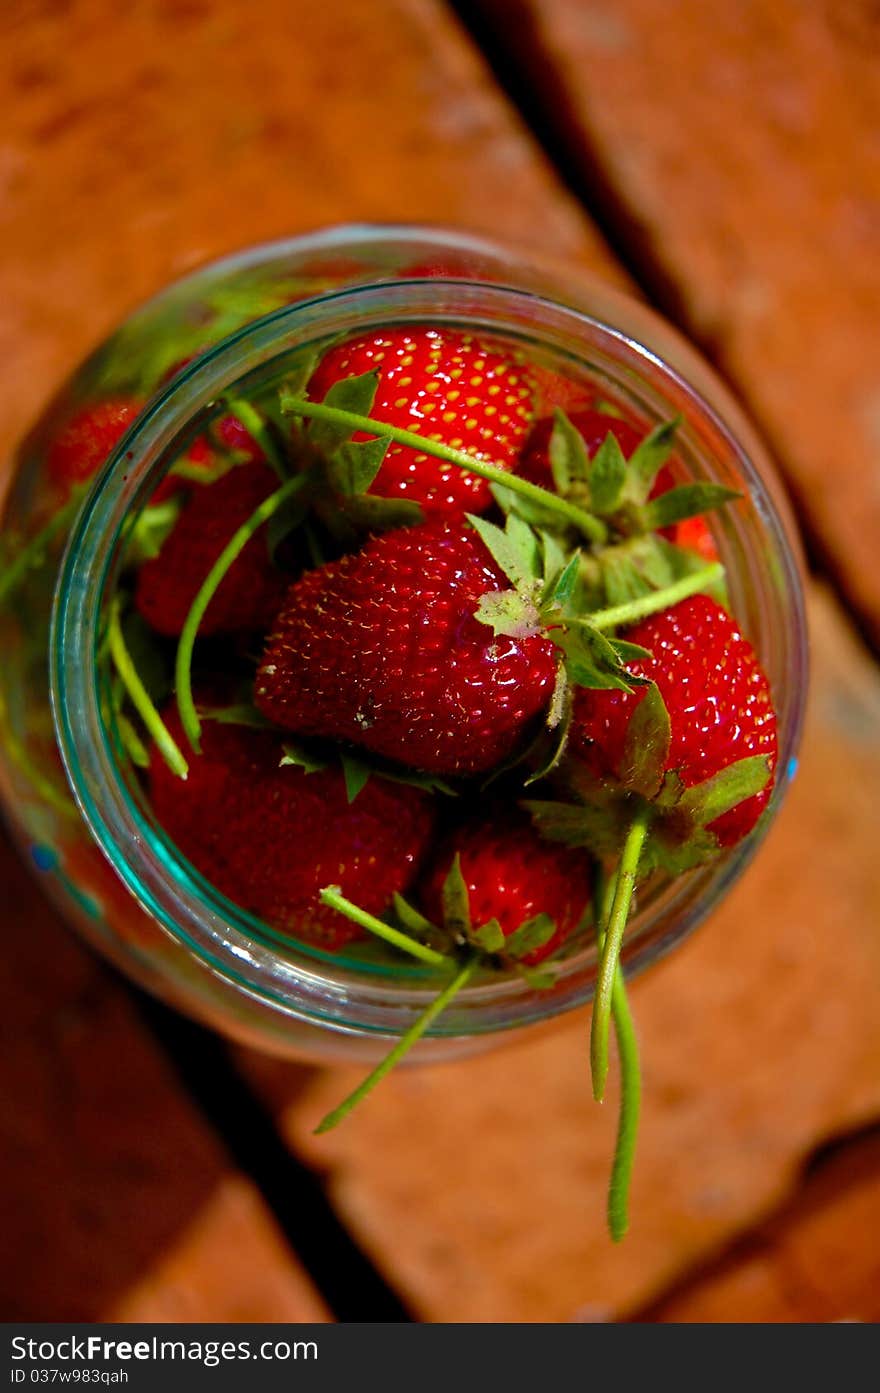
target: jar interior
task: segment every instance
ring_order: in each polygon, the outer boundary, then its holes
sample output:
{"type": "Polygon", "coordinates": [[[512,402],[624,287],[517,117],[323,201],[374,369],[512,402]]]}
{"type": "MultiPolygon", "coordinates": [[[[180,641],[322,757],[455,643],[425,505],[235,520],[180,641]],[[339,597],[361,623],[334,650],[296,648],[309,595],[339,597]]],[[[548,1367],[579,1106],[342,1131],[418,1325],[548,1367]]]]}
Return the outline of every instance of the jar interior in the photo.
{"type": "MultiPolygon", "coordinates": [[[[634,339],[598,321],[533,295],[467,282],[431,281],[344,291],[271,315],[182,370],[151,405],[120,453],[109,461],[78,522],[68,550],[55,608],[52,681],[58,735],[67,768],[84,814],[126,885],[148,912],[223,975],[290,1012],[340,1027],[382,1031],[399,1028],[410,1010],[437,992],[437,974],[408,960],[392,960],[368,939],[334,954],[281,933],[225,899],[183,858],[157,821],[99,681],[97,659],[114,593],[125,571],[132,526],[173,464],[220,415],[229,397],[262,398],[275,391],[307,353],[319,354],[333,341],[372,329],[429,323],[463,330],[528,356],[538,367],[566,377],[650,428],[679,415],[676,454],[685,477],[721,483],[742,490],[742,499],[708,516],[707,522],[726,570],[731,609],[759,655],[774,694],[780,731],[780,759],[768,822],[788,782],[802,707],[804,662],[797,567],[762,474],[714,409],[675,372],[634,339]]],[[[561,955],[555,985],[538,991],[517,976],[486,971],[465,989],[432,1031],[439,1036],[504,1029],[538,1020],[589,1000],[595,979],[596,954],[593,940],[581,936],[561,955]]],[[[656,874],[640,890],[625,939],[621,963],[630,972],[659,956],[693,927],[742,870],[759,842],[762,829],[717,861],[673,880],[656,874]]]]}

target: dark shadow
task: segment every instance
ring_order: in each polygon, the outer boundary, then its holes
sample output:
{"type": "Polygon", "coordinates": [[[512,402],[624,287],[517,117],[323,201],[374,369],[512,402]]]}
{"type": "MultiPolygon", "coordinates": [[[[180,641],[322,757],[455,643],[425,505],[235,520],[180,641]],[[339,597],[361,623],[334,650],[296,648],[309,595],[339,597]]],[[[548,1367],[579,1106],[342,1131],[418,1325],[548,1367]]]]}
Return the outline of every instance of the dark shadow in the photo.
{"type": "MultiPolygon", "coordinates": [[[[0,1320],[97,1321],[174,1246],[230,1171],[230,1159],[258,1189],[290,1245],[336,1316],[343,1320],[408,1320],[407,1313],[341,1226],[313,1173],[288,1153],[270,1117],[236,1073],[220,1040],[129,988],[77,941],[42,895],[4,834],[0,834],[0,878],[6,910],[4,951],[0,957],[0,1320]]],[[[292,1086],[304,1072],[290,1068],[292,1086]]]]}

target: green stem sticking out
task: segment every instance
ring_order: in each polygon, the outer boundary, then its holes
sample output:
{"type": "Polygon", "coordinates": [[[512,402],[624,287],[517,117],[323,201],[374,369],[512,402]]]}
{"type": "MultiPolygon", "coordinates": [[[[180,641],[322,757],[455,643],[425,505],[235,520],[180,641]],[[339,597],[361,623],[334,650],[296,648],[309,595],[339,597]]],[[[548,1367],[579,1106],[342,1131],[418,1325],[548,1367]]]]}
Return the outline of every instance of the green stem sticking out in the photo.
{"type": "Polygon", "coordinates": [[[602,630],[633,624],[644,618],[673,606],[680,601],[707,588],[715,582],[723,578],[724,568],[720,562],[713,562],[669,585],[628,602],[591,613],[584,617],[584,622],[595,628],[602,630]]]}
{"type": "Polygon", "coordinates": [[[386,438],[457,466],[525,497],[551,511],[555,511],[576,527],[591,541],[601,543],[607,540],[608,532],[604,523],[596,517],[559,496],[501,468],[473,457],[468,453],[382,421],[296,396],[285,395],[281,406],[286,414],[330,422],[377,437],[386,438]]]}
{"type": "Polygon", "coordinates": [[[247,543],[265,522],[296,492],[307,484],[304,476],[298,476],[288,480],[261,503],[250,517],[235,532],[209,571],[194,599],[181,632],[176,656],[175,675],[178,709],[184,731],[193,750],[198,753],[200,749],[201,724],[192,695],[191,669],[193,650],[199,627],[210,602],[225,576],[247,543]]]}
{"type": "Polygon", "coordinates": [[[617,1134],[607,1201],[607,1222],[612,1239],[616,1242],[622,1241],[629,1227],[628,1202],[638,1128],[641,1097],[641,1080],[638,1044],[622,972],[617,964],[613,985],[611,1006],[617,1042],[620,1072],[620,1103],[617,1134]]]}
{"type": "Polygon", "coordinates": [[[636,815],[628,832],[616,874],[613,901],[604,937],[592,1017],[590,1051],[594,1099],[600,1102],[603,1098],[607,1079],[609,1032],[613,989],[618,967],[621,945],[636,882],[638,866],[648,827],[649,809],[645,805],[636,815]]]}
{"type": "Polygon", "coordinates": [[[240,398],[227,400],[226,405],[228,411],[256,441],[271,466],[282,481],[288,478],[289,470],[273,436],[264,419],[252,404],[240,398]]]}
{"type": "Polygon", "coordinates": [[[474,956],[466,961],[448,985],[401,1038],[392,1050],[349,1096],[323,1119],[315,1130],[315,1134],[321,1134],[334,1128],[346,1117],[363,1098],[367,1096],[396,1065],[425,1033],[433,1022],[446,1008],[475,972],[479,964],[479,956],[474,956]]]}
{"type": "Polygon", "coordinates": [[[83,499],[85,489],[79,488],[73,491],[65,503],[0,574],[0,603],[4,602],[17,587],[29,570],[43,564],[47,546],[73,519],[83,499]]]}
{"type": "Polygon", "coordinates": [[[450,958],[378,919],[343,896],[339,887],[329,886],[320,891],[321,902],[388,943],[433,966],[448,966],[451,962],[450,958]]]}
{"type": "Polygon", "coordinates": [[[120,621],[120,606],[118,596],[112,600],[108,630],[108,638],[110,653],[119,676],[129,697],[168,766],[174,774],[183,779],[188,776],[188,763],[159,714],[144,686],[126,647],[120,621]]]}

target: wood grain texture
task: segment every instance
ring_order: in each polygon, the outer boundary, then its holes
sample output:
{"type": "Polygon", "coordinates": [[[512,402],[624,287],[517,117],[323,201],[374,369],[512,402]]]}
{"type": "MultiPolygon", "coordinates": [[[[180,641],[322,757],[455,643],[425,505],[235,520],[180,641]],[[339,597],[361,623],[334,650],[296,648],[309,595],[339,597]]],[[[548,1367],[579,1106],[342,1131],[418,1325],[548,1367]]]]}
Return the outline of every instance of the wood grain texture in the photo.
{"type": "Polygon", "coordinates": [[[629,244],[644,273],[731,378],[776,448],[818,551],[828,562],[860,615],[880,640],[880,584],[874,555],[880,531],[880,207],[880,11],[868,0],[746,0],[730,5],[677,0],[663,6],[662,21],[650,0],[478,0],[479,9],[494,18],[499,44],[513,48],[590,186],[629,244]]]}
{"type": "Polygon", "coordinates": [[[545,167],[533,142],[492,87],[483,66],[439,0],[336,0],[331,4],[266,0],[258,16],[229,0],[151,0],[125,7],[108,0],[72,0],[61,7],[9,0],[0,14],[0,38],[6,59],[0,78],[6,123],[0,168],[7,185],[0,216],[5,251],[0,267],[0,348],[5,363],[0,448],[9,448],[65,373],[138,302],[196,265],[246,245],[340,222],[400,220],[454,224],[565,254],[616,274],[597,236],[545,167]]]}
{"type": "MultiPolygon", "coordinates": [[[[878,901],[869,771],[877,769],[877,681],[837,611],[820,603],[815,641],[819,668],[801,780],[757,867],[701,936],[635,988],[646,1059],[647,1109],[636,1195],[636,1235],[622,1250],[609,1250],[600,1223],[613,1120],[587,1101],[586,1021],[575,1020],[484,1060],[394,1077],[347,1129],[317,1144],[308,1128],[349,1082],[347,1073],[318,1076],[301,1102],[292,1104],[293,1074],[284,1066],[242,1055],[242,1067],[278,1110],[294,1146],[325,1173],[338,1210],[424,1320],[607,1319],[632,1310],[776,1201],[817,1139],[878,1111],[878,901]]],[[[4,362],[0,438],[11,442],[74,363],[137,301],[197,263],[245,244],[344,219],[435,219],[559,253],[621,279],[588,221],[559,186],[444,9],[432,0],[341,0],[326,6],[266,0],[258,22],[229,0],[148,0],[127,8],[96,0],[47,5],[11,0],[0,18],[7,63],[0,87],[11,124],[0,152],[6,195],[0,213],[7,249],[0,268],[4,362]]],[[[32,948],[0,995],[22,998],[9,1020],[18,1062],[10,1101],[6,1297],[16,1312],[53,1317],[97,1310],[117,1318],[254,1318],[311,1306],[293,1266],[279,1271],[278,1237],[260,1205],[189,1108],[119,993],[60,929],[20,871],[2,866],[19,899],[12,931],[32,948]],[[49,1274],[34,1255],[43,1243],[57,1256],[49,1274]]]]}
{"type": "Polygon", "coordinates": [[[880,1138],[875,1134],[847,1144],[806,1181],[789,1203],[770,1223],[741,1239],[724,1259],[696,1273],[690,1282],[656,1305],[638,1313],[638,1319],[651,1322],[702,1323],[741,1321],[772,1323],[880,1321],[880,1249],[875,1239],[880,1230],[880,1138]]]}
{"type": "Polygon", "coordinates": [[[876,1115],[880,1106],[880,870],[875,851],[875,781],[880,775],[880,677],[826,596],[819,594],[812,607],[816,667],[802,765],[786,806],[750,872],[689,943],[634,984],[632,996],[644,1057],[645,1109],[633,1195],[633,1233],[615,1249],[604,1234],[604,1198],[613,1137],[613,1107],[598,1108],[589,1099],[587,1014],[583,1013],[485,1058],[392,1076],[337,1132],[313,1139],[310,1128],[357,1080],[354,1071],[328,1073],[287,1104],[284,1066],[251,1059],[248,1071],[276,1106],[293,1143],[324,1173],[338,1206],[363,1245],[427,1320],[526,1321],[612,1320],[627,1315],[780,1201],[797,1179],[802,1160],[821,1139],[876,1115]]]}
{"type": "Polygon", "coordinates": [[[0,839],[0,883],[5,893],[4,948],[0,963],[0,1316],[7,1320],[327,1320],[328,1313],[249,1182],[235,1168],[183,1093],[149,1032],[140,1025],[122,988],[83,951],[38,892],[5,838],[0,839]]]}

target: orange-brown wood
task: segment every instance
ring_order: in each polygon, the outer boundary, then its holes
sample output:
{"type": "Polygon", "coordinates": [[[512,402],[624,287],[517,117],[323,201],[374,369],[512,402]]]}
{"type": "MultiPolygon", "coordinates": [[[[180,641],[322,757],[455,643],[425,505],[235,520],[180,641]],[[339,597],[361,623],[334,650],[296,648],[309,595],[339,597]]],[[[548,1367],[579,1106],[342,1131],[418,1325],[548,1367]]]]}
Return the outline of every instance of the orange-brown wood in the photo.
{"type": "Polygon", "coordinates": [[[876,59],[880,28],[876,6],[863,0],[748,0],[733,5],[686,0],[660,8],[650,0],[479,0],[483,11],[494,17],[499,44],[513,48],[600,203],[612,212],[648,282],[656,286],[729,375],[775,446],[815,543],[876,638],[880,636],[880,587],[874,554],[880,530],[880,82],[876,59]]]}
{"type": "Polygon", "coordinates": [[[271,1216],[247,1179],[239,1173],[183,1093],[155,1041],[137,1019],[124,990],[75,941],[40,895],[5,838],[0,841],[0,879],[5,907],[4,948],[0,960],[0,1312],[5,1320],[327,1320],[327,1310],[281,1237],[271,1216]]]}
{"type": "Polygon", "coordinates": [[[745,1321],[768,1323],[880,1321],[880,1248],[875,1240],[880,1228],[880,1142],[876,1134],[850,1143],[811,1176],[781,1213],[771,1222],[737,1242],[732,1252],[719,1262],[696,1274],[686,1285],[652,1307],[638,1313],[637,1319],[655,1322],[698,1323],[745,1321]]]}
{"type": "MultiPolygon", "coordinates": [[[[609,1249],[600,1224],[612,1118],[588,1102],[585,1021],[577,1020],[483,1060],[393,1077],[347,1128],[317,1143],[308,1128],[352,1078],[339,1071],[316,1077],[300,1102],[301,1074],[246,1054],[238,1058],[283,1120],[292,1144],[325,1174],[339,1212],[422,1319],[606,1319],[634,1310],[778,1199],[817,1140],[878,1112],[878,897],[872,790],[879,776],[877,679],[837,609],[821,600],[815,638],[818,673],[800,783],[757,866],[706,930],[634,989],[646,1059],[646,1114],[635,1195],[635,1235],[621,1250],[609,1249]]],[[[91,0],[44,8],[14,0],[0,18],[7,66],[0,88],[10,127],[3,146],[6,175],[0,439],[9,445],[77,359],[133,304],[194,264],[244,244],[343,219],[412,219],[452,222],[556,252],[622,279],[591,225],[557,183],[448,13],[436,0],[338,0],[333,6],[266,0],[258,15],[227,0],[159,0],[132,8],[91,0]]],[[[6,1298],[17,1315],[103,1314],[113,1318],[292,1318],[319,1309],[256,1196],[191,1109],[118,988],[57,925],[21,872],[3,863],[0,872],[18,897],[8,931],[21,949],[0,998],[12,1035],[12,1107],[3,1197],[17,1197],[3,1234],[6,1298]]],[[[776,354],[764,366],[787,393],[796,364],[776,354]]],[[[695,258],[694,284],[714,285],[695,258]]],[[[820,398],[808,372],[799,391],[820,398]]]]}

